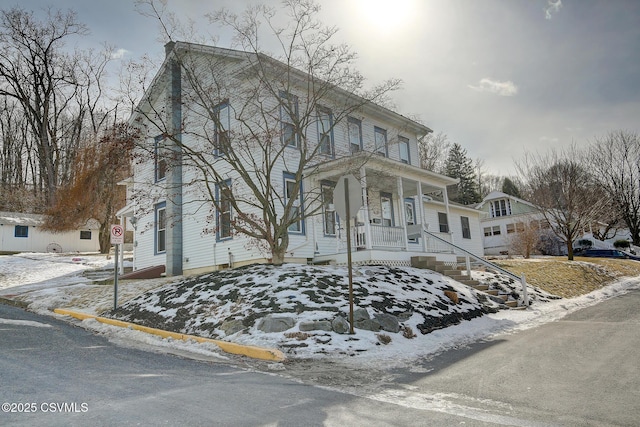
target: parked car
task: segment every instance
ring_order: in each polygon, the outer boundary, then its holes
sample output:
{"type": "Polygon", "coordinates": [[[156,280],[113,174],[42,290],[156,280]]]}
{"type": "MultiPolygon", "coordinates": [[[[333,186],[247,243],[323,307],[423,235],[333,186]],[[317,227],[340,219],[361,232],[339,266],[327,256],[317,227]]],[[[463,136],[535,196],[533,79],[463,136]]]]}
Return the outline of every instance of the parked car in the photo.
{"type": "Polygon", "coordinates": [[[640,257],[632,255],[622,251],[615,249],[587,249],[579,253],[579,256],[588,257],[614,258],[619,259],[630,259],[640,261],[640,257]]]}

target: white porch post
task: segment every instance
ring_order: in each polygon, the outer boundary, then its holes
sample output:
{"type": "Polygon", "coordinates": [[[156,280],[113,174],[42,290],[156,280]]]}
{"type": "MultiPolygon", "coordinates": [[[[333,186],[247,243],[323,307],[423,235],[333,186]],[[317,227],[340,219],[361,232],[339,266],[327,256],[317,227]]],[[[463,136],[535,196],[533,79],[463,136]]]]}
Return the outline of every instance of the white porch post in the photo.
{"type": "Polygon", "coordinates": [[[420,218],[421,230],[421,241],[422,251],[425,252],[427,251],[426,240],[426,236],[424,232],[425,223],[423,195],[421,181],[418,181],[417,183],[418,215],[419,220],[420,218]]]}
{"type": "Polygon", "coordinates": [[[368,251],[372,249],[372,235],[369,216],[369,210],[367,194],[368,189],[367,185],[366,172],[366,168],[362,166],[360,170],[363,202],[363,218],[365,230],[365,247],[368,251]]]}
{"type": "Polygon", "coordinates": [[[455,244],[454,239],[453,233],[450,226],[451,222],[451,217],[450,213],[448,195],[446,185],[443,189],[443,198],[445,205],[447,217],[449,232],[451,243],[455,244]]]}
{"type": "Polygon", "coordinates": [[[402,225],[404,242],[406,251],[409,251],[409,245],[407,235],[407,223],[405,215],[404,197],[402,177],[398,176],[397,179],[397,187],[398,195],[400,203],[400,213],[399,217],[402,225]]]}

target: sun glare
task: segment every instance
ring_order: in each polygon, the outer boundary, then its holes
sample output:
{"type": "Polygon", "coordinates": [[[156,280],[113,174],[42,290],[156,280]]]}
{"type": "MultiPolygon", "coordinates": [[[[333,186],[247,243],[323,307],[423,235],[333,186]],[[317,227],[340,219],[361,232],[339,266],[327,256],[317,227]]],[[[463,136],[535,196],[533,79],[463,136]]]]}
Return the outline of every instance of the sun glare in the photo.
{"type": "Polygon", "coordinates": [[[416,5],[416,0],[356,0],[357,12],[363,19],[365,25],[383,33],[397,32],[403,26],[408,24],[415,19],[416,5]]]}

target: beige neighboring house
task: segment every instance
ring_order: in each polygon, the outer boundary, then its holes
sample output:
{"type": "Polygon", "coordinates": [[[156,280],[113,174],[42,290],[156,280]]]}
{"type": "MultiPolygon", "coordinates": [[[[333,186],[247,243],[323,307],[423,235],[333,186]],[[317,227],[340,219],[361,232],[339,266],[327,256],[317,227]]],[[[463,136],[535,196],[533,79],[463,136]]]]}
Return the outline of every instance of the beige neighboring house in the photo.
{"type": "Polygon", "coordinates": [[[0,253],[39,252],[67,253],[74,252],[99,252],[99,223],[94,220],[89,220],[84,226],[72,231],[55,233],[50,231],[46,231],[41,228],[45,218],[43,215],[8,212],[0,212],[0,253]]]}
{"type": "Polygon", "coordinates": [[[497,191],[489,193],[475,208],[484,214],[480,221],[485,255],[505,255],[511,251],[511,240],[520,232],[524,231],[524,227],[532,223],[539,228],[546,228],[546,221],[535,205],[522,199],[497,191]]]}

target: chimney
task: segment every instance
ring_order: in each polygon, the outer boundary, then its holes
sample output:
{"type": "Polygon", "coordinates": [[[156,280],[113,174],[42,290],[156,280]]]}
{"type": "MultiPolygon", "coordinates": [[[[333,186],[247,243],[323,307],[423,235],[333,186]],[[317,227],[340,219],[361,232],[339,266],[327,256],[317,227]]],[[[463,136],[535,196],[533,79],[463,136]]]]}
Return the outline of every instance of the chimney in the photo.
{"type": "Polygon", "coordinates": [[[168,57],[175,45],[175,41],[171,41],[165,44],[165,56],[168,57]]]}

